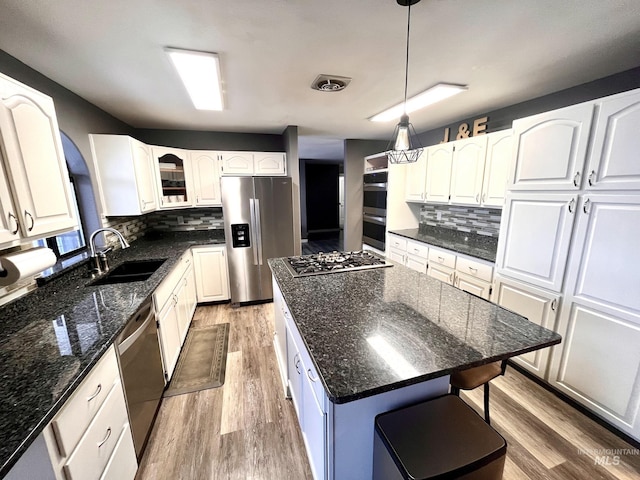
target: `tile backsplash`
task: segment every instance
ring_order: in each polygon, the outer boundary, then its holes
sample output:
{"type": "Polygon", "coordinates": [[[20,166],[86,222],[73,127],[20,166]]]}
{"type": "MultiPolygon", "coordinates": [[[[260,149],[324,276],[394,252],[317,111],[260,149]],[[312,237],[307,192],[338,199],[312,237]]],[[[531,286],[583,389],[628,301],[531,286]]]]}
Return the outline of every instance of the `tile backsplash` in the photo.
{"type": "Polygon", "coordinates": [[[157,212],[153,212],[145,217],[147,228],[151,230],[168,231],[183,231],[202,230],[223,229],[224,227],[222,208],[218,207],[213,207],[209,208],[195,208],[157,212]]]}
{"type": "Polygon", "coordinates": [[[420,216],[420,227],[434,226],[494,237],[498,237],[499,233],[501,214],[502,210],[482,207],[471,207],[452,205],[444,205],[428,204],[421,207],[420,216]]]}

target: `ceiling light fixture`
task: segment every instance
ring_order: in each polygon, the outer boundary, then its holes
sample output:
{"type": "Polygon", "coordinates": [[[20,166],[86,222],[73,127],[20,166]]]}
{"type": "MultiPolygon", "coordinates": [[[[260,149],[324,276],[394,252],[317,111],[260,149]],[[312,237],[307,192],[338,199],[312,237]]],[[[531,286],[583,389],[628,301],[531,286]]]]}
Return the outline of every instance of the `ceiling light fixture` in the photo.
{"type": "Polygon", "coordinates": [[[214,53],[184,50],[171,48],[165,48],[165,52],[169,55],[196,109],[203,110],[223,110],[223,104],[220,69],[218,55],[214,53]]]}
{"type": "Polygon", "coordinates": [[[404,113],[408,114],[421,109],[467,90],[467,86],[443,83],[439,83],[434,86],[408,99],[404,103],[400,103],[390,108],[371,117],[370,120],[376,122],[385,122],[397,119],[404,113]]]}

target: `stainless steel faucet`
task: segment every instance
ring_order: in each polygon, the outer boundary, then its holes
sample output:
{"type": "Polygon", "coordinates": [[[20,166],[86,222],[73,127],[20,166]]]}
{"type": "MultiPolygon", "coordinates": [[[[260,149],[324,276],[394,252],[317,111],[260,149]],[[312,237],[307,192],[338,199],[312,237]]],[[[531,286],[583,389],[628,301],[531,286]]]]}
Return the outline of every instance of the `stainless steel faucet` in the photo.
{"type": "Polygon", "coordinates": [[[102,232],[111,232],[117,236],[123,249],[128,248],[130,245],[121,233],[116,229],[109,227],[105,227],[96,230],[91,234],[90,239],[91,257],[93,265],[92,266],[92,274],[98,275],[109,270],[106,253],[112,249],[110,247],[97,253],[95,249],[95,237],[102,232]]]}

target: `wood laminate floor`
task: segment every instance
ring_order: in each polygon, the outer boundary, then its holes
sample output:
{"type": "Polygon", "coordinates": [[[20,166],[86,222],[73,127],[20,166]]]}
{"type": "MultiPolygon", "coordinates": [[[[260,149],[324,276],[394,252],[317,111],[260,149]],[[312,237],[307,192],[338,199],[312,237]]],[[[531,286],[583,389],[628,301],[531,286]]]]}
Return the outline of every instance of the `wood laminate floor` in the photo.
{"type": "MultiPolygon", "coordinates": [[[[156,422],[138,472],[136,480],[195,480],[206,479],[303,480],[312,478],[302,438],[291,402],[284,397],[272,344],[273,320],[273,303],[232,309],[229,304],[197,307],[193,325],[205,325],[230,322],[230,340],[225,383],[222,387],[163,399],[156,422]]],[[[508,450],[504,480],[620,479],[637,480],[640,476],[640,454],[608,455],[602,452],[607,449],[630,449],[634,448],[522,375],[508,367],[506,375],[493,381],[491,391],[492,424],[508,441],[508,450]],[[597,461],[609,463],[599,465],[597,461]]],[[[482,412],[482,388],[469,392],[462,392],[462,398],[482,412]]]]}

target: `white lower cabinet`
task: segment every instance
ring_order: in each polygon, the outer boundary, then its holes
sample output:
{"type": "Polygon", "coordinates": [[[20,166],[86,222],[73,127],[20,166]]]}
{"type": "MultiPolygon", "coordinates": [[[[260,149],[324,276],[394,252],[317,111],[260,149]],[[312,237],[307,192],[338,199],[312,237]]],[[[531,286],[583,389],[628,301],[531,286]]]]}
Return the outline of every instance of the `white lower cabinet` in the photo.
{"type": "Polygon", "coordinates": [[[274,348],[279,368],[280,374],[285,396],[290,397],[288,385],[287,350],[287,341],[286,322],[285,318],[289,318],[290,315],[286,306],[281,292],[276,282],[272,281],[273,285],[274,323],[275,327],[274,332],[274,348]]]}
{"type": "Polygon", "coordinates": [[[621,430],[635,438],[640,440],[640,323],[633,322],[576,301],[567,305],[562,311],[559,324],[559,331],[563,337],[562,343],[555,347],[549,377],[550,384],[585,406],[621,430]]]}
{"type": "Polygon", "coordinates": [[[194,263],[196,279],[198,303],[230,300],[229,290],[228,269],[226,257],[226,248],[223,244],[218,246],[196,247],[193,248],[194,263]]]}
{"type": "Polygon", "coordinates": [[[170,380],[174,370],[195,309],[196,300],[193,294],[193,266],[191,249],[182,255],[177,264],[156,289],[153,295],[157,315],[158,331],[166,381],[170,380]]]}
{"type": "MultiPolygon", "coordinates": [[[[499,305],[525,317],[530,321],[545,328],[554,330],[560,301],[559,294],[503,277],[496,276],[494,289],[491,300],[499,305]]],[[[511,359],[517,364],[542,379],[546,379],[551,349],[547,348],[524,354],[511,359]]]]}
{"type": "MultiPolygon", "coordinates": [[[[276,310],[276,321],[283,324],[286,337],[286,364],[280,363],[281,375],[287,378],[291,398],[298,420],[314,480],[370,479],[373,475],[373,454],[374,420],[376,415],[442,395],[448,392],[449,376],[444,377],[341,404],[330,401],[320,377],[291,314],[285,317],[278,312],[289,310],[274,278],[274,304],[281,303],[284,310],[276,310]]],[[[276,336],[279,329],[276,324],[276,336]]]]}
{"type": "Polygon", "coordinates": [[[112,346],[87,376],[43,432],[44,439],[56,480],[133,479],[137,470],[137,461],[128,419],[127,409],[123,389],[120,379],[114,346],[112,346]]]}
{"type": "Polygon", "coordinates": [[[117,480],[130,479],[134,478],[137,471],[137,464],[132,436],[128,428],[123,428],[110,459],[107,464],[99,480],[117,480]]]}

